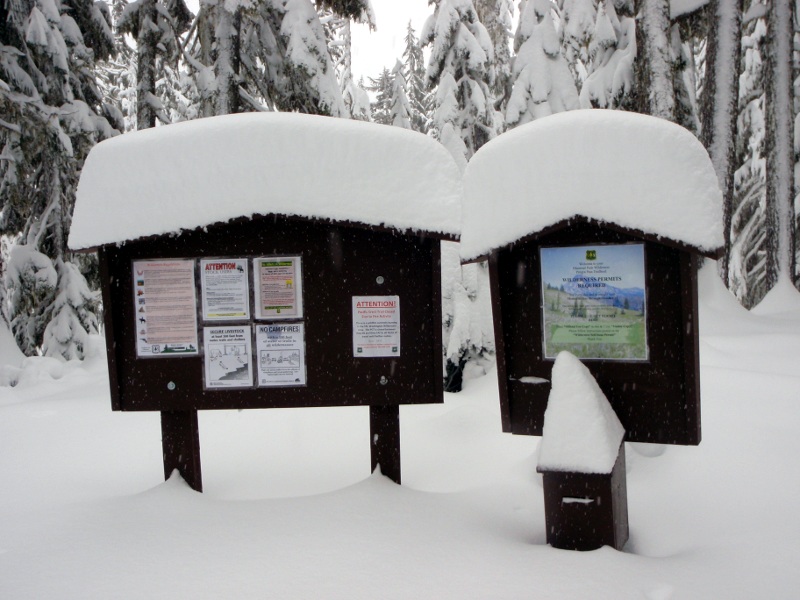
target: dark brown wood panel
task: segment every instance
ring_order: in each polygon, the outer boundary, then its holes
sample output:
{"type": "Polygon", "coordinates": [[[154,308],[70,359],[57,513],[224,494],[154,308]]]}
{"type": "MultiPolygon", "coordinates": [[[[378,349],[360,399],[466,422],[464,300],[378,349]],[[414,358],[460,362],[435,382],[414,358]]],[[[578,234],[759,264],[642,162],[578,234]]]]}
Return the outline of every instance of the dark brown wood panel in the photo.
{"type": "Polygon", "coordinates": [[[697,327],[697,261],[689,253],[591,222],[578,219],[538,237],[498,250],[489,267],[496,271],[497,284],[492,286],[495,321],[501,332],[498,341],[498,375],[504,423],[508,422],[514,434],[541,435],[550,385],[525,383],[519,379],[532,376],[550,380],[553,360],[543,359],[542,330],[541,280],[539,250],[540,246],[566,246],[644,242],[647,284],[646,312],[649,358],[646,362],[584,361],[605,393],[625,428],[627,441],[694,445],[700,442],[700,408],[697,327]]]}
{"type": "MultiPolygon", "coordinates": [[[[113,407],[119,410],[177,410],[407,404],[442,402],[441,327],[441,293],[439,281],[439,239],[376,228],[360,228],[318,221],[280,217],[260,217],[188,232],[102,248],[100,255],[105,281],[106,324],[113,407]],[[136,356],[134,318],[132,260],[145,259],[225,257],[255,257],[274,255],[302,255],[305,336],[306,340],[307,386],[301,387],[205,390],[203,384],[203,357],[140,358],[136,356]],[[401,356],[397,358],[354,358],[352,350],[352,296],[399,296],[401,317],[401,356]]],[[[199,339],[202,345],[202,322],[198,307],[199,339]]]]}

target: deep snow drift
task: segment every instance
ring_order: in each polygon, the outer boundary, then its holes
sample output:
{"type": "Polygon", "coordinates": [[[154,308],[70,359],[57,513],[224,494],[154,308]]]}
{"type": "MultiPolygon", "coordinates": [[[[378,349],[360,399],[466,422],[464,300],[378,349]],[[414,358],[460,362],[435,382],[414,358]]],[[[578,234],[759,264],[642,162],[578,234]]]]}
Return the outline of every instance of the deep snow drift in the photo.
{"type": "Polygon", "coordinates": [[[404,486],[397,486],[380,476],[369,476],[368,410],[339,408],[201,413],[200,426],[205,494],[196,494],[178,479],[163,483],[158,415],[111,412],[100,340],[85,364],[29,358],[20,365],[0,367],[0,376],[18,385],[0,389],[0,598],[335,598],[551,598],[666,599],[795,598],[800,587],[800,479],[796,474],[800,444],[799,375],[800,315],[795,309],[756,316],[740,308],[708,267],[701,274],[701,336],[703,442],[697,447],[629,446],[627,486],[631,538],[622,553],[607,548],[586,553],[555,550],[546,545],[541,479],[535,472],[539,439],[501,434],[495,374],[469,381],[463,394],[447,395],[445,405],[401,407],[404,486]]]}

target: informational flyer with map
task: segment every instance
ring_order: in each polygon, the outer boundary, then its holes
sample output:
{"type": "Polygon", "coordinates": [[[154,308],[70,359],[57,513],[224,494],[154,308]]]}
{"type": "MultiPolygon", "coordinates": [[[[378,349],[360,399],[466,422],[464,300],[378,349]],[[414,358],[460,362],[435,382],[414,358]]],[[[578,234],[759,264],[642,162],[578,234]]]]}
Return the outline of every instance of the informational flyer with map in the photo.
{"type": "Polygon", "coordinates": [[[202,317],[204,321],[225,320],[236,320],[249,319],[250,314],[249,289],[247,267],[248,259],[202,259],[200,263],[200,271],[202,298],[202,317]]]}
{"type": "Polygon", "coordinates": [[[265,257],[253,259],[256,293],[256,319],[274,319],[299,318],[303,316],[302,297],[302,265],[300,256],[288,257],[265,257]]]}
{"type": "Polygon", "coordinates": [[[399,296],[353,296],[352,301],[353,329],[353,357],[395,357],[400,356],[400,301],[399,296]]]}
{"type": "Polygon", "coordinates": [[[648,359],[646,315],[645,258],[643,244],[621,244],[566,247],[544,247],[540,249],[541,267],[544,357],[553,359],[561,351],[566,350],[582,359],[641,361],[648,359]]]}
{"type": "Polygon", "coordinates": [[[256,352],[258,364],[258,387],[277,387],[300,386],[306,385],[305,344],[304,323],[276,323],[256,326],[256,352]]]}
{"type": "Polygon", "coordinates": [[[133,276],[134,304],[137,338],[137,357],[159,357],[189,355],[198,355],[198,347],[195,280],[195,262],[188,259],[133,261],[133,276]]]}
{"type": "Polygon", "coordinates": [[[235,327],[207,327],[203,328],[204,338],[204,382],[206,388],[237,388],[252,387],[251,338],[251,326],[237,326],[235,327]]]}

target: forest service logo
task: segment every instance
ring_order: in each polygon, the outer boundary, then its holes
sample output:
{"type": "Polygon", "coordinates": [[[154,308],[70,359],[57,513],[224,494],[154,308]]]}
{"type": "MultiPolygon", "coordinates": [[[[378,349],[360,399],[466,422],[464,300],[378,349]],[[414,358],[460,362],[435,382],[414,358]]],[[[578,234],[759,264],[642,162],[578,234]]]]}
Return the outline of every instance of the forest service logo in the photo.
{"type": "Polygon", "coordinates": [[[586,260],[596,260],[597,257],[596,250],[586,250],[586,260]]]}

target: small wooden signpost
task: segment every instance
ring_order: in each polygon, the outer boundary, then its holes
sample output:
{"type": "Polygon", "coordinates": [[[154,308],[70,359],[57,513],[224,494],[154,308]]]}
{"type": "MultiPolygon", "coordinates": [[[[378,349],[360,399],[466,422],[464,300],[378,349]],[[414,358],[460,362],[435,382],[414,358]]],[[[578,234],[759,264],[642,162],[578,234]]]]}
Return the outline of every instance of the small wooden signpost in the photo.
{"type": "MultiPolygon", "coordinates": [[[[418,156],[405,159],[423,171],[438,163],[440,188],[454,181],[451,198],[429,198],[431,206],[460,200],[459,173],[445,151],[422,135],[398,140],[382,128],[295,115],[248,115],[162,128],[162,133],[130,134],[111,147],[98,146],[96,160],[87,162],[79,191],[72,248],[99,250],[112,408],[124,411],[159,411],[161,415],[165,478],[176,468],[195,490],[202,491],[197,410],[338,406],[369,406],[372,467],[400,484],[399,404],[442,403],[440,240],[456,238],[457,232],[429,231],[408,221],[401,227],[373,222],[374,206],[360,222],[357,203],[410,203],[403,193],[419,194],[420,188],[377,192],[385,174],[367,171],[357,152],[387,156],[408,153],[400,144],[418,145],[418,156]],[[208,200],[202,181],[169,198],[169,178],[187,179],[179,167],[165,165],[140,183],[141,193],[165,194],[161,201],[181,204],[187,213],[174,216],[186,226],[159,234],[125,236],[103,244],[87,224],[96,218],[117,230],[125,217],[124,198],[130,194],[102,188],[102,170],[109,164],[139,159],[185,136],[186,161],[205,159],[191,154],[207,134],[223,147],[243,135],[242,140],[261,135],[269,144],[260,172],[270,169],[276,193],[265,187],[230,218],[198,223],[191,211],[208,200]],[[300,209],[287,210],[286,189],[296,191],[300,205],[309,189],[307,180],[283,181],[292,174],[292,161],[304,161],[312,177],[366,178],[365,189],[347,191],[353,215],[325,217],[325,203],[318,199],[305,217],[300,209]],[[350,147],[351,156],[329,159],[296,141],[299,135],[336,150],[350,147]],[[166,181],[163,193],[153,182],[166,181]]],[[[235,155],[216,167],[218,177],[236,177],[235,155]]],[[[233,180],[230,193],[249,193],[253,186],[233,180]]],[[[391,224],[392,206],[379,213],[391,224]]],[[[333,198],[332,214],[343,213],[333,198]]],[[[157,211],[151,229],[158,232],[157,211]]],[[[245,146],[242,160],[251,156],[245,146]]],[[[205,187],[217,185],[211,177],[205,187]]]]}
{"type": "MultiPolygon", "coordinates": [[[[661,119],[613,111],[591,110],[553,116],[522,127],[482,147],[466,169],[462,257],[467,261],[488,258],[497,354],[497,372],[503,431],[516,434],[542,435],[554,358],[562,350],[569,351],[584,362],[604,393],[625,430],[625,441],[693,445],[701,441],[697,280],[700,257],[716,257],[721,243],[721,198],[714,170],[702,145],[687,131],[661,119]],[[512,157],[525,156],[531,168],[519,169],[512,157]]],[[[564,524],[559,495],[581,487],[595,489],[604,476],[549,471],[545,475],[547,522],[564,524]]],[[[601,532],[580,542],[585,550],[608,542],[619,548],[627,538],[627,520],[614,522],[624,511],[593,511],[594,515],[608,514],[611,522],[591,521],[574,526],[567,540],[591,531],[601,532]]],[[[624,474],[614,468],[610,496],[597,497],[597,505],[625,493],[624,474]]],[[[567,508],[583,513],[585,507],[576,505],[567,508]]]]}

